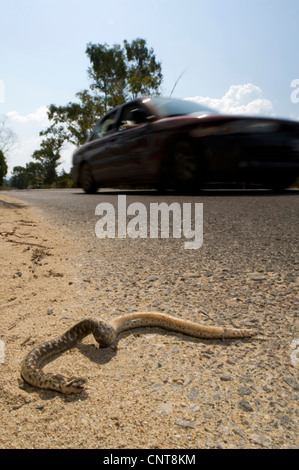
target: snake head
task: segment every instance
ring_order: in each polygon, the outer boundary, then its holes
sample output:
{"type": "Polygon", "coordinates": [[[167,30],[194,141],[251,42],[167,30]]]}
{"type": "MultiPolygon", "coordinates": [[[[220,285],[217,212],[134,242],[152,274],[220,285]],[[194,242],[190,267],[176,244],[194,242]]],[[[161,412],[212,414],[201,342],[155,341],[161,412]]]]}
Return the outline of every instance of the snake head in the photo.
{"type": "Polygon", "coordinates": [[[61,392],[66,394],[77,393],[81,393],[84,389],[83,385],[86,383],[86,379],[77,377],[72,377],[65,382],[62,387],[61,392]]]}

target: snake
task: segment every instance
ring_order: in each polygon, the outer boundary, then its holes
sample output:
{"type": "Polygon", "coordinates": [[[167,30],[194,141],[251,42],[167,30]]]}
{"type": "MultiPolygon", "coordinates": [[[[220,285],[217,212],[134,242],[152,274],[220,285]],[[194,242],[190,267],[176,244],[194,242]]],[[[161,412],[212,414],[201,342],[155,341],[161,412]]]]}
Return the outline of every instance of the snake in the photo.
{"type": "Polygon", "coordinates": [[[162,313],[132,313],[114,319],[109,323],[101,319],[83,319],[58,337],[42,343],[34,348],[24,359],[21,366],[21,376],[25,382],[34,387],[41,389],[47,389],[57,391],[63,394],[82,393],[86,379],[81,377],[74,377],[68,378],[59,374],[45,373],[42,369],[44,362],[51,357],[59,354],[73,347],[85,337],[92,333],[100,347],[108,347],[113,345],[116,341],[118,335],[124,331],[142,327],[158,327],[170,331],[180,333],[197,338],[217,339],[221,338],[225,339],[248,338],[255,336],[258,332],[257,330],[203,325],[162,313]]]}

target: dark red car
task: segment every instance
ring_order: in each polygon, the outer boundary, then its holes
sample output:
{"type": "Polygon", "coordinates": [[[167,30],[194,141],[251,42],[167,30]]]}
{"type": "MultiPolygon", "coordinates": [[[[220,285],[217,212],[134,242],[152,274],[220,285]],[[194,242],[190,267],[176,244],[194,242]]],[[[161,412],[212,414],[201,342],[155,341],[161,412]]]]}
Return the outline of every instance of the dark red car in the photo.
{"type": "Polygon", "coordinates": [[[99,121],[86,143],[74,152],[72,172],[74,181],[87,193],[96,192],[99,187],[129,185],[150,185],[157,188],[193,191],[202,188],[208,183],[231,183],[258,184],[268,188],[281,189],[288,187],[299,175],[299,123],[293,121],[254,117],[223,115],[190,101],[156,97],[144,97],[129,102],[111,111],[99,121]]]}

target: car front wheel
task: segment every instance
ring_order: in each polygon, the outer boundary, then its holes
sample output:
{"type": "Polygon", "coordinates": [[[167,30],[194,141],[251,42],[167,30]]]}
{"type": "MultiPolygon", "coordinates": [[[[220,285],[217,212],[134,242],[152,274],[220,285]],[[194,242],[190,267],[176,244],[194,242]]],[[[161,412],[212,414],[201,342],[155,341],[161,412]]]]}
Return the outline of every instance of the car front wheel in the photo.
{"type": "Polygon", "coordinates": [[[98,188],[96,184],[93,179],[91,171],[89,166],[86,162],[81,166],[80,171],[80,185],[82,189],[83,189],[85,193],[90,194],[96,193],[98,188]]]}

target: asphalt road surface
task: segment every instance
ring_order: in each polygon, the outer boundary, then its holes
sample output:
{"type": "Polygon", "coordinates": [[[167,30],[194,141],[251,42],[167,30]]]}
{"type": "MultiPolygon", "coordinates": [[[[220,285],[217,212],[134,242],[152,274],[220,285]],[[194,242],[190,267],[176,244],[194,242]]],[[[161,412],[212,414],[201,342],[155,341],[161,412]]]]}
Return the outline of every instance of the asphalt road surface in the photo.
{"type": "MultiPolygon", "coordinates": [[[[203,245],[197,249],[185,249],[186,238],[182,229],[181,238],[172,238],[172,225],[170,225],[170,239],[161,239],[160,232],[157,239],[126,238],[125,243],[128,262],[136,263],[136,253],[157,268],[156,263],[169,263],[169,269],[174,269],[182,263],[188,272],[195,265],[212,272],[215,266],[237,272],[245,268],[254,271],[294,271],[298,266],[298,226],[299,218],[298,191],[291,190],[278,194],[267,191],[223,191],[219,190],[203,191],[201,195],[195,197],[172,194],[160,195],[154,191],[125,191],[103,190],[95,195],[86,195],[79,189],[73,190],[33,190],[11,191],[3,193],[27,202],[41,211],[48,220],[70,233],[78,240],[82,239],[88,256],[95,262],[95,253],[101,252],[103,257],[103,246],[119,248],[124,241],[117,239],[102,240],[95,235],[95,226],[100,217],[95,214],[97,204],[110,203],[117,213],[119,201],[118,196],[126,196],[126,208],[132,203],[142,203],[150,216],[150,203],[165,203],[169,205],[174,202],[178,203],[183,213],[183,204],[189,203],[191,213],[194,217],[196,203],[203,203],[203,245]],[[155,251],[160,253],[158,261],[155,255],[155,251]],[[135,254],[130,259],[130,253],[135,254]]],[[[116,236],[117,238],[118,219],[116,218],[116,236]]],[[[127,215],[126,224],[133,216],[127,215]]],[[[195,227],[193,219],[192,228],[199,228],[199,224],[195,227]]],[[[117,255],[121,257],[121,250],[117,255]]]]}

